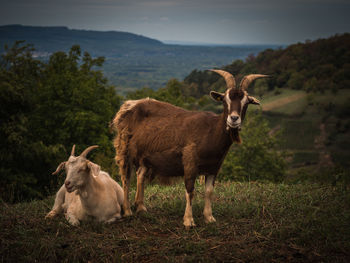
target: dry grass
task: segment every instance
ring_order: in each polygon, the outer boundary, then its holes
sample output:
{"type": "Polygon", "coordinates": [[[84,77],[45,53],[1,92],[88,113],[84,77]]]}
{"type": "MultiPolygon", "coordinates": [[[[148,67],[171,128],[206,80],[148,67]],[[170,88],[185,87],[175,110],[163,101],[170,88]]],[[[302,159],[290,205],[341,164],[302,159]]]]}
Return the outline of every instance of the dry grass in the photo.
{"type": "Polygon", "coordinates": [[[287,97],[281,98],[262,105],[263,112],[264,111],[270,111],[274,109],[279,108],[286,106],[286,105],[299,100],[307,96],[306,95],[305,93],[298,93],[287,97]]]}
{"type": "Polygon", "coordinates": [[[183,185],[179,184],[171,187],[153,185],[146,188],[146,199],[147,213],[123,219],[111,225],[104,225],[93,222],[84,222],[79,228],[68,225],[63,216],[50,221],[43,219],[53,203],[53,196],[45,200],[13,205],[1,204],[0,227],[0,262],[40,261],[45,262],[170,262],[225,262],[350,262],[350,191],[342,187],[334,187],[316,184],[294,185],[259,183],[218,183],[215,188],[215,196],[213,212],[218,222],[206,225],[202,216],[203,202],[203,187],[197,184],[197,192],[194,204],[194,217],[197,227],[187,230],[181,224],[185,206],[183,185]]]}

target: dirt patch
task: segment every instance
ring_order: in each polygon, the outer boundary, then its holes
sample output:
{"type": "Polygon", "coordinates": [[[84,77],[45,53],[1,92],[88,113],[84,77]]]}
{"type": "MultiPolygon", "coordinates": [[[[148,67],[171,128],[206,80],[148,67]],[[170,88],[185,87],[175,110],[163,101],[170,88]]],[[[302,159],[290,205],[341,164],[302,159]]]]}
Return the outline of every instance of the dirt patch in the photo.
{"type": "Polygon", "coordinates": [[[329,166],[327,167],[334,166],[331,156],[327,150],[325,143],[327,138],[327,135],[324,122],[323,124],[322,122],[320,125],[320,135],[316,137],[314,143],[315,143],[315,147],[319,152],[319,165],[320,167],[325,166],[329,166]]]}
{"type": "Polygon", "coordinates": [[[279,99],[266,104],[262,105],[262,110],[265,111],[269,111],[276,108],[281,107],[287,104],[298,100],[306,96],[306,94],[300,93],[301,94],[296,94],[288,97],[279,99]]]}

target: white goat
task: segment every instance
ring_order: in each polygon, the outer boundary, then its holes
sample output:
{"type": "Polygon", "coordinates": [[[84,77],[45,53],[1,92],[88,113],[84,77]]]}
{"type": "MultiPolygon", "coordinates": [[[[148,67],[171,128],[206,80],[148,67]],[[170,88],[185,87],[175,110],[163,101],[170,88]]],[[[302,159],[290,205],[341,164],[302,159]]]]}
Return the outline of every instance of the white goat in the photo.
{"type": "Polygon", "coordinates": [[[98,146],[91,146],[84,150],[78,157],[74,156],[75,144],[72,149],[71,155],[67,161],[61,163],[53,174],[56,175],[64,168],[66,172],[66,179],[64,183],[57,193],[54,205],[51,211],[47,214],[45,218],[51,218],[63,212],[68,222],[73,225],[79,225],[80,221],[86,219],[89,215],[98,221],[109,223],[113,222],[117,219],[121,218],[121,206],[123,203],[124,195],[123,190],[119,184],[110,177],[108,173],[100,171],[100,166],[86,159],[87,154],[98,146]]]}

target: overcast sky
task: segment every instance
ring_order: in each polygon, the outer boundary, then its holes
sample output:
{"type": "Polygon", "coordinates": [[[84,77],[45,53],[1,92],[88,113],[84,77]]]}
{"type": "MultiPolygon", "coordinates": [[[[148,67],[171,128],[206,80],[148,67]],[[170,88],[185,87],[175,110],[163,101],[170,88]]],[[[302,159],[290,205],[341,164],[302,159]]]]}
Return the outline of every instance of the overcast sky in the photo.
{"type": "Polygon", "coordinates": [[[36,0],[0,0],[0,25],[11,24],[50,26],[67,26],[73,29],[110,30],[131,32],[158,39],[162,41],[169,40],[230,44],[264,43],[285,44],[304,42],[307,38],[312,40],[350,31],[350,0],[344,0],[190,0],[36,0]]]}

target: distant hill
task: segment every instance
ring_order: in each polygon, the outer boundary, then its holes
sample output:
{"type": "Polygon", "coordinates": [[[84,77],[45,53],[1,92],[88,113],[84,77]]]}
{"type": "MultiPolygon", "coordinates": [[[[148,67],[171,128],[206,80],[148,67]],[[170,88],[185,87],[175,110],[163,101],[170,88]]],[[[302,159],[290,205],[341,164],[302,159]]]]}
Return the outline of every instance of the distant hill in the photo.
{"type": "Polygon", "coordinates": [[[11,45],[17,40],[24,40],[28,43],[32,43],[37,51],[36,56],[47,56],[56,51],[68,51],[72,45],[80,45],[83,51],[87,51],[93,56],[103,56],[107,58],[104,66],[104,70],[107,77],[117,88],[119,92],[125,93],[125,92],[146,86],[155,89],[163,87],[170,78],[174,78],[183,79],[191,70],[196,69],[201,70],[228,64],[237,59],[244,59],[250,54],[255,54],[268,48],[276,48],[279,46],[273,45],[253,45],[219,46],[168,45],[157,40],[130,33],[114,31],[103,32],[99,31],[81,30],[70,29],[66,27],[40,27],[16,25],[8,25],[4,26],[0,26],[0,52],[2,52],[5,44],[11,45]]]}
{"type": "MultiPolygon", "coordinates": [[[[163,43],[157,40],[134,34],[125,32],[111,31],[101,32],[103,31],[81,30],[70,29],[66,27],[43,27],[33,26],[11,25],[4,26],[0,26],[0,42],[1,44],[5,43],[10,44],[17,40],[23,40],[34,45],[37,50],[49,52],[64,51],[68,51],[72,45],[81,45],[82,49],[86,50],[91,54],[95,56],[117,56],[128,50],[136,48],[152,46],[155,47],[163,45],[163,43]]],[[[4,48],[2,44],[0,48],[4,48]]]]}

